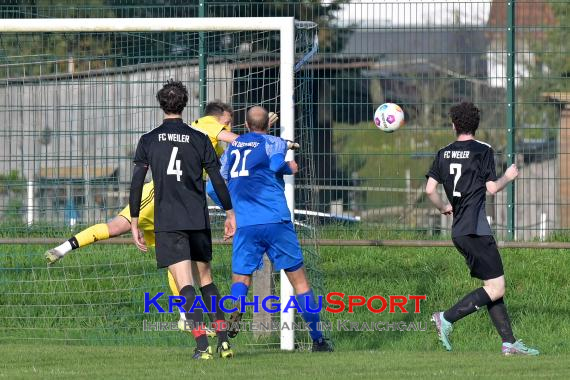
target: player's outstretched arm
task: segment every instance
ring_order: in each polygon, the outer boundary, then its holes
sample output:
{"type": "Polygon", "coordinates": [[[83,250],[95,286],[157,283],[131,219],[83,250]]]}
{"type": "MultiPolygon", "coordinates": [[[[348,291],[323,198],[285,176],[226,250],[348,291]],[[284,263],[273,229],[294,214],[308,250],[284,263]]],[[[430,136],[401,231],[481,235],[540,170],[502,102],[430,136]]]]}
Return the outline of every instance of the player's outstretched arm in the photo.
{"type": "Polygon", "coordinates": [[[270,170],[280,175],[290,175],[298,173],[298,166],[295,161],[286,161],[286,155],[288,147],[288,140],[280,139],[276,144],[268,146],[267,153],[269,160],[269,166],[270,170]]]}
{"type": "Polygon", "coordinates": [[[514,163],[505,171],[504,175],[495,181],[490,181],[486,182],[486,187],[487,191],[491,194],[495,194],[499,192],[505,188],[512,181],[517,178],[518,174],[518,169],[514,163]]]}
{"type": "Polygon", "coordinates": [[[232,132],[226,130],[222,130],[217,136],[217,139],[224,142],[229,143],[233,142],[238,136],[238,135],[232,132]]]}
{"type": "Polygon", "coordinates": [[[447,215],[452,215],[452,206],[449,204],[445,204],[437,191],[438,182],[433,178],[429,177],[425,190],[428,197],[432,203],[442,214],[447,215]]]}
{"type": "MultiPolygon", "coordinates": [[[[271,127],[276,124],[276,123],[279,119],[278,115],[274,112],[270,112],[268,115],[269,121],[269,126],[271,127]]],[[[300,149],[300,145],[297,143],[293,141],[284,139],[286,141],[287,145],[287,149],[296,150],[300,149]]]]}

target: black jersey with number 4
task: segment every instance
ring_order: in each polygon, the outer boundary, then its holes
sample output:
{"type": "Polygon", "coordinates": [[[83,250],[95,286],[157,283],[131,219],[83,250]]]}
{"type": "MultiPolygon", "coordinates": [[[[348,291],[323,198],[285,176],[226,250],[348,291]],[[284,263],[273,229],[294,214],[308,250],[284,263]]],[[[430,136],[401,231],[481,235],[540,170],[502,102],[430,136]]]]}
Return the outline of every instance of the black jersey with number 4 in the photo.
{"type": "Polygon", "coordinates": [[[434,179],[443,186],[447,196],[453,208],[453,215],[452,236],[477,235],[493,235],[486,217],[485,206],[486,182],[497,180],[495,169],[494,152],[490,145],[476,140],[468,140],[466,141],[456,141],[439,150],[431,168],[426,176],[434,179]]]}
{"type": "Polygon", "coordinates": [[[162,125],[143,135],[139,141],[134,160],[135,164],[142,164],[150,166],[155,188],[155,231],[200,230],[210,228],[208,211],[204,188],[203,169],[208,172],[220,170],[219,160],[209,139],[205,134],[190,127],[180,119],[166,119],[162,125]]]}

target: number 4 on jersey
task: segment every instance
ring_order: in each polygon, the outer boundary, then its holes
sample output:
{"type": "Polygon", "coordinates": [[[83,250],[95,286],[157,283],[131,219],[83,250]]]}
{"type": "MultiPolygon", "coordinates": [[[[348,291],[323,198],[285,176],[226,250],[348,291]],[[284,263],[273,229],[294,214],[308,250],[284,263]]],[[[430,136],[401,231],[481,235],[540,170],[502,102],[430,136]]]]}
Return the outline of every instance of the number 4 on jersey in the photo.
{"type": "Polygon", "coordinates": [[[180,160],[176,160],[176,158],[178,151],[178,147],[173,147],[173,148],[170,159],[167,169],[167,175],[176,175],[177,177],[177,181],[180,181],[180,179],[183,173],[180,168],[181,166],[181,162],[180,160]]]}

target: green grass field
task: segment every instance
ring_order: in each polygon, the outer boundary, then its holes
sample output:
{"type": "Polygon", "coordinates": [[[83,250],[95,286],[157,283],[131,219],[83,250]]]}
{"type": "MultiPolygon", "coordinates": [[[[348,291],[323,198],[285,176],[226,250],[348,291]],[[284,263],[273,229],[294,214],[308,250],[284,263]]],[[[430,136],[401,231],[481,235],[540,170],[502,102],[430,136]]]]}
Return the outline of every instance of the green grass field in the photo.
{"type": "MultiPolygon", "coordinates": [[[[406,376],[443,377],[524,377],[569,378],[570,374],[570,285],[566,274],[570,272],[570,262],[567,252],[559,250],[503,250],[508,289],[506,299],[516,336],[543,353],[537,358],[505,358],[500,355],[500,341],[484,309],[457,323],[453,335],[454,352],[446,353],[440,347],[430,324],[427,331],[332,331],[336,352],[332,354],[282,353],[262,343],[276,343],[276,336],[258,342],[249,334],[241,334],[234,343],[238,356],[230,362],[194,363],[189,360],[193,343],[188,335],[177,332],[142,332],[142,319],[170,321],[177,319],[177,315],[142,314],[143,292],[167,291],[164,272],[156,271],[152,255],[143,255],[130,246],[95,245],[73,253],[56,266],[48,269],[41,259],[46,246],[0,246],[0,358],[0,378],[66,377],[83,378],[139,378],[143,376],[202,375],[247,379],[290,374],[291,369],[310,378],[389,378],[406,376]]],[[[479,284],[470,278],[461,257],[451,248],[362,248],[328,247],[321,249],[321,268],[327,290],[367,296],[375,295],[426,294],[420,314],[373,314],[362,308],[353,313],[325,314],[328,321],[347,320],[355,322],[419,322],[427,325],[432,312],[446,308],[479,284]]],[[[222,293],[227,293],[229,285],[229,250],[216,246],[214,271],[222,293]]]]}
{"type": "Polygon", "coordinates": [[[0,378],[12,379],[42,378],[73,379],[99,379],[182,378],[195,379],[200,378],[233,379],[290,378],[325,379],[369,379],[376,378],[389,379],[410,378],[435,379],[456,378],[489,378],[514,379],[529,378],[560,379],[567,378],[570,371],[568,355],[552,354],[534,358],[514,357],[502,357],[492,352],[468,352],[456,353],[426,352],[398,352],[379,350],[345,351],[328,354],[285,353],[263,350],[240,352],[239,356],[231,360],[218,360],[197,362],[189,360],[189,350],[185,348],[147,347],[99,347],[48,345],[37,346],[27,345],[0,345],[0,378]]]}

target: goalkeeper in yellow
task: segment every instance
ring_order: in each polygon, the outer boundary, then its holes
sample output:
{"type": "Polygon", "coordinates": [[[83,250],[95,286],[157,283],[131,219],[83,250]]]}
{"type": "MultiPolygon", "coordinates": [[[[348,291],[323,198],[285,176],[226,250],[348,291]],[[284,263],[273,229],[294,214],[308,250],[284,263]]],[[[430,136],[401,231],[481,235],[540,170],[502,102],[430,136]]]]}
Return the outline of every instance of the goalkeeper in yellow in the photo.
{"type": "MultiPolygon", "coordinates": [[[[83,230],[60,245],[45,252],[45,258],[50,265],[55,263],[71,251],[99,241],[122,235],[131,231],[129,206],[126,206],[118,215],[108,222],[93,225],[83,230]]],[[[238,136],[230,131],[233,115],[233,111],[230,105],[218,101],[214,101],[207,104],[205,110],[205,116],[194,121],[191,126],[207,134],[216,152],[220,157],[224,150],[219,142],[231,143],[238,136]]],[[[143,233],[146,245],[154,246],[154,185],[151,181],[144,184],[139,221],[139,226],[143,233]]]]}

